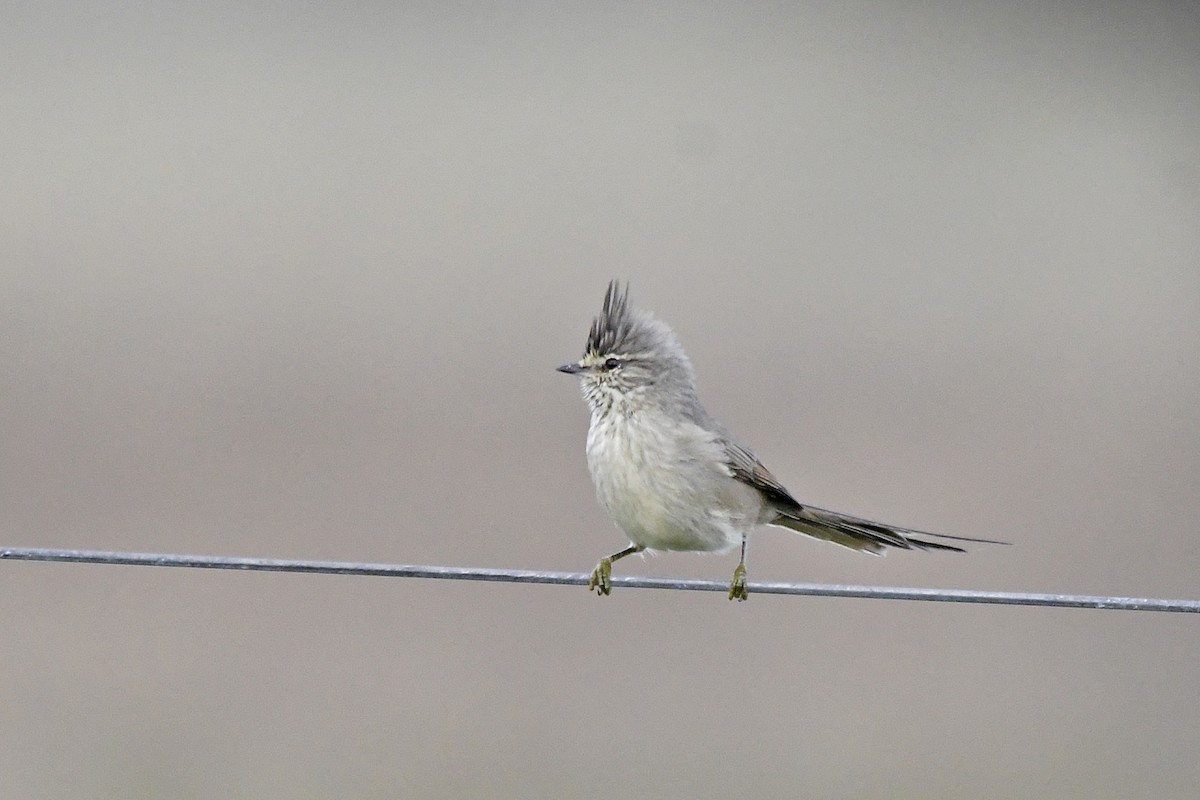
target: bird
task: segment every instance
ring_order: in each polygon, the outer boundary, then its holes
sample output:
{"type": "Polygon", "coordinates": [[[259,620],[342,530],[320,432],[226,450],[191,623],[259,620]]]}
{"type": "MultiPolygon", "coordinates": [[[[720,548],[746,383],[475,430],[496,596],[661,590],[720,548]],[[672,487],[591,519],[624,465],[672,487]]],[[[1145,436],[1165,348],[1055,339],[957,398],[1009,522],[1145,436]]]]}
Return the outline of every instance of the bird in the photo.
{"type": "Polygon", "coordinates": [[[930,533],[877,522],[799,502],[753,453],[706,411],[697,394],[693,367],[671,327],[629,302],[629,289],[614,278],[607,287],[600,314],[592,321],[582,359],[557,367],[557,371],[576,376],[591,416],[586,442],[587,463],[599,503],[628,539],[630,545],[600,560],[589,578],[589,590],[606,597],[612,591],[612,563],[628,556],[649,551],[729,552],[740,547],[741,556],[728,589],[729,600],[748,599],[746,564],[749,532],[763,525],[776,526],[862,552],[881,555],[888,549],[964,552],[964,548],[946,542],[1009,544],[995,540],[930,533]]]}

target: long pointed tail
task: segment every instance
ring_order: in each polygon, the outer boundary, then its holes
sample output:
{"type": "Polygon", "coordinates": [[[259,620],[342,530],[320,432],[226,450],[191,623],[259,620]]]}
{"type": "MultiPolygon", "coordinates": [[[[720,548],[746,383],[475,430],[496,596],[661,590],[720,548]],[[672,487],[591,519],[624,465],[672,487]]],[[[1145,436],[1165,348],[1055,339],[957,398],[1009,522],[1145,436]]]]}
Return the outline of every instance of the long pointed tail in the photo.
{"type": "Polygon", "coordinates": [[[929,533],[880,523],[810,506],[798,506],[794,508],[778,509],[776,518],[770,523],[856,550],[879,554],[889,548],[966,552],[964,548],[932,541],[920,537],[928,537],[956,541],[1006,545],[1010,543],[993,540],[929,533]]]}

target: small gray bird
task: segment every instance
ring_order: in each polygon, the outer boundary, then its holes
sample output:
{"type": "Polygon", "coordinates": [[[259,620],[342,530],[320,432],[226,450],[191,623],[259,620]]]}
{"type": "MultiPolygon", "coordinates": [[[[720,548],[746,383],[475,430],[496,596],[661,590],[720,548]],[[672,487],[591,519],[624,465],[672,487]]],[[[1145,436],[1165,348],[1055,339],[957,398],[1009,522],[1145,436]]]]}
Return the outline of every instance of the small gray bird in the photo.
{"type": "Polygon", "coordinates": [[[914,537],[1003,544],[990,540],[927,533],[883,524],[799,503],[759,460],[704,409],[696,393],[692,366],[670,327],[631,305],[616,279],[608,285],[600,315],[592,323],[583,359],[558,367],[558,371],[579,376],[583,395],[592,412],[586,447],[589,469],[601,504],[629,539],[631,545],[599,561],[588,584],[600,595],[610,595],[612,562],[646,550],[725,552],[741,546],[741,556],[728,592],[729,599],[747,599],[746,569],[747,537],[752,528],[769,523],[860,551],[878,554],[889,548],[963,552],[962,548],[914,537]]]}

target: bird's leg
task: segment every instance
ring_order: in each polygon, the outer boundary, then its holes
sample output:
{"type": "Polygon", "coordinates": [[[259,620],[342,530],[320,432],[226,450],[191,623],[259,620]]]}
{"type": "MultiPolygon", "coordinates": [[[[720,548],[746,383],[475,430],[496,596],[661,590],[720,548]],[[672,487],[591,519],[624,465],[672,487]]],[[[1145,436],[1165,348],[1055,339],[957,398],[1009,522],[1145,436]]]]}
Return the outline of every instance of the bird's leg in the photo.
{"type": "Polygon", "coordinates": [[[747,599],[748,593],[746,583],[746,566],[745,566],[747,550],[748,535],[743,533],[741,553],[741,559],[734,571],[732,581],[729,588],[728,598],[731,600],[737,599],[739,602],[747,599]]]}
{"type": "Polygon", "coordinates": [[[598,595],[609,595],[611,591],[611,570],[613,562],[630,555],[642,552],[646,547],[632,544],[630,546],[601,560],[592,573],[588,585],[589,591],[594,589],[598,595]]]}

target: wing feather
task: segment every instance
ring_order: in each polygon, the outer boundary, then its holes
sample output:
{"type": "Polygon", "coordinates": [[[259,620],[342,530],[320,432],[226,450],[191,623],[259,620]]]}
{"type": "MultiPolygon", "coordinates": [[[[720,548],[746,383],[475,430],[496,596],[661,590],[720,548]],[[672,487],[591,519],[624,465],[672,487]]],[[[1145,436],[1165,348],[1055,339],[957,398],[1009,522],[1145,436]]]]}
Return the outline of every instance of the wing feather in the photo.
{"type": "Polygon", "coordinates": [[[770,523],[858,550],[880,553],[889,548],[964,552],[963,548],[931,541],[921,537],[929,537],[957,541],[996,544],[1009,544],[1000,541],[931,533],[875,522],[870,520],[799,503],[750,450],[726,438],[723,443],[728,467],[733,477],[761,491],[770,501],[777,515],[770,523]]]}

